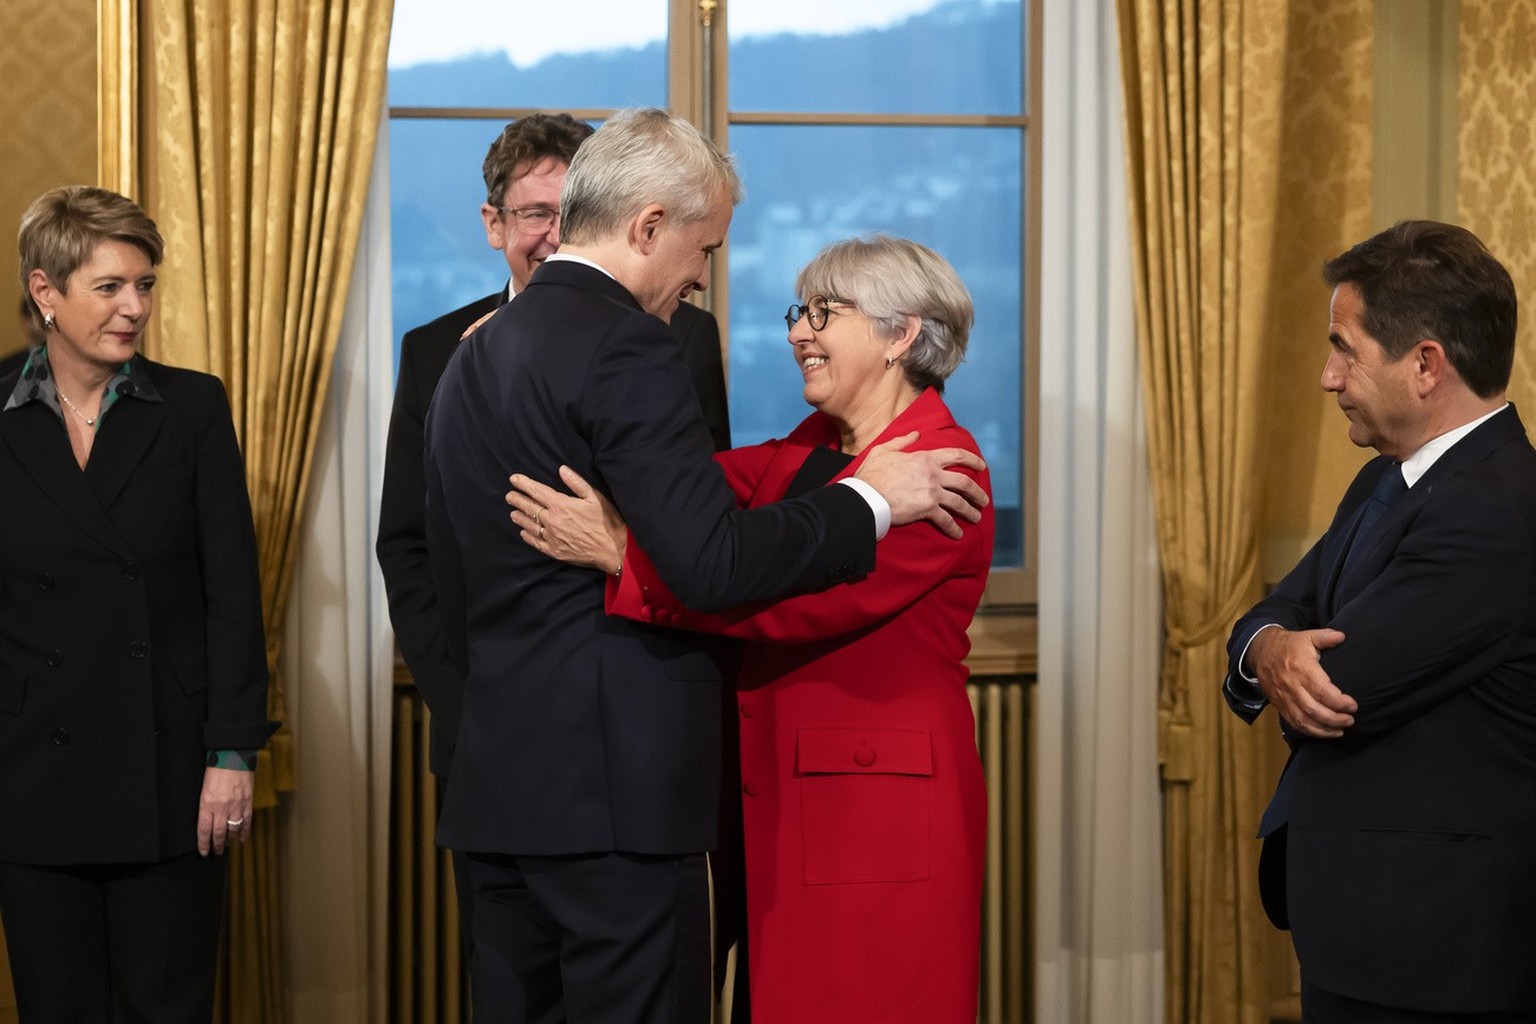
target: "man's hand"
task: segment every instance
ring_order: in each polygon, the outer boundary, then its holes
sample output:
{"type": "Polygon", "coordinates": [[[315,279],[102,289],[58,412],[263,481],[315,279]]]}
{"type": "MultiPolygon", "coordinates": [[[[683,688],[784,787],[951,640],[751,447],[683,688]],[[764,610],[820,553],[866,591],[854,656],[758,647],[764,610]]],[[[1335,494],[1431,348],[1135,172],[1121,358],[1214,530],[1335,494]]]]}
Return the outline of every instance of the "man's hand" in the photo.
{"type": "Polygon", "coordinates": [[[1341,737],[1344,729],[1353,726],[1358,702],[1335,686],[1320,664],[1320,652],[1338,645],[1346,639],[1342,632],[1332,629],[1292,631],[1277,627],[1262,629],[1251,641],[1246,656],[1250,672],[1258,681],[1265,696],[1292,729],[1309,737],[1323,739],[1341,737]]]}
{"type": "Polygon", "coordinates": [[[919,433],[914,432],[872,448],[855,477],[875,488],[891,507],[893,527],[926,519],[950,537],[959,539],[963,533],[956,516],[974,524],[990,500],[976,480],[946,467],[962,467],[977,471],[985,469],[985,462],[976,454],[960,448],[947,448],[907,453],[903,450],[918,439],[919,433]]]}

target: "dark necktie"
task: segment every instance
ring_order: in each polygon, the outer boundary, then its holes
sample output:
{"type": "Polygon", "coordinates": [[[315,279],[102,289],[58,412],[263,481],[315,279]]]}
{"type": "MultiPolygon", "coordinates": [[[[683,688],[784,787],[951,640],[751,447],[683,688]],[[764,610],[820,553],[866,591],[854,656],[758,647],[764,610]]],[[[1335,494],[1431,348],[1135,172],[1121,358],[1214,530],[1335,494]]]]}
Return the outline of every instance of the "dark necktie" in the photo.
{"type": "Polygon", "coordinates": [[[1383,473],[1371,495],[1366,502],[1345,556],[1345,560],[1341,576],[1347,575],[1360,552],[1364,550],[1388,510],[1408,489],[1401,470],[1401,463],[1393,462],[1383,473]]]}

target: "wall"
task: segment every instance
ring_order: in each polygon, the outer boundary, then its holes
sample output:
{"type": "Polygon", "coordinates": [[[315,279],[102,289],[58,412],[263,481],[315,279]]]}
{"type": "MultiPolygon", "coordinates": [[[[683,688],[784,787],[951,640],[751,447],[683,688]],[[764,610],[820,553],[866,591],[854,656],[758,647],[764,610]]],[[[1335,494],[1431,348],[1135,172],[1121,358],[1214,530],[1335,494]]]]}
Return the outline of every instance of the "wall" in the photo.
{"type": "MultiPolygon", "coordinates": [[[[7,84],[8,113],[4,143],[5,159],[0,161],[0,225],[8,242],[0,250],[0,355],[18,348],[24,343],[16,313],[22,292],[18,277],[18,259],[14,239],[21,213],[38,194],[58,184],[94,181],[96,170],[96,10],[94,0],[52,0],[44,5],[16,0],[0,0],[0,80],[7,84]]],[[[0,1024],[16,1021],[7,958],[0,938],[0,1024]]]]}
{"type": "Polygon", "coordinates": [[[5,159],[0,161],[0,229],[8,241],[0,250],[0,354],[11,352],[23,343],[16,315],[21,293],[14,237],[21,213],[38,194],[58,184],[93,183],[96,176],[96,6],[94,0],[52,0],[44,5],[17,0],[0,0],[0,81],[6,82],[8,111],[4,143],[5,159]]]}
{"type": "Polygon", "coordinates": [[[1286,227],[1277,243],[1275,307],[1268,344],[1270,456],[1267,464],[1262,568],[1265,581],[1277,582],[1326,528],[1338,500],[1357,470],[1372,454],[1348,442],[1345,421],[1332,396],[1321,391],[1319,379],[1326,356],[1329,290],[1319,276],[1323,261],[1398,219],[1421,217],[1456,221],[1458,38],[1457,0],[1292,0],[1290,26],[1295,57],[1288,75],[1285,158],[1281,179],[1281,221],[1286,227]]]}

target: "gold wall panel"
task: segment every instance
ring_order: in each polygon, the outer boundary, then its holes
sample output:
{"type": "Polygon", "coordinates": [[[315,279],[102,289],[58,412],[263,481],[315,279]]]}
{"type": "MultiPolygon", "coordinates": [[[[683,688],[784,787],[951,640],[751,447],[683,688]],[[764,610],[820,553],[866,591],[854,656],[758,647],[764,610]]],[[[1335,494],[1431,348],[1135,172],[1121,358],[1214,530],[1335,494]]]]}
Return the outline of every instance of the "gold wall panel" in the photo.
{"type": "Polygon", "coordinates": [[[1262,437],[1265,481],[1262,577],[1271,582],[1283,575],[1327,525],[1337,501],[1365,457],[1347,441],[1344,420],[1330,396],[1321,391],[1319,381],[1327,354],[1328,290],[1319,276],[1323,261],[1369,233],[1372,211],[1373,3],[1369,0],[1296,0],[1290,6],[1290,57],[1285,78],[1284,122],[1277,185],[1280,194],[1272,266],[1272,309],[1266,332],[1268,378],[1266,428],[1262,437]]]}
{"type": "MultiPolygon", "coordinates": [[[[20,215],[35,196],[56,185],[94,181],[96,171],[96,0],[51,0],[47,3],[0,0],[0,81],[6,82],[8,111],[2,136],[5,158],[0,161],[0,233],[6,241],[0,248],[0,356],[25,344],[18,314],[21,291],[15,238],[20,215]]],[[[8,960],[0,936],[0,1024],[16,1021],[8,960]]]]}
{"type": "Polygon", "coordinates": [[[1460,55],[1459,106],[1461,118],[1459,141],[1458,212],[1459,221],[1478,235],[1512,273],[1521,310],[1516,356],[1509,397],[1521,407],[1528,430],[1536,419],[1536,305],[1536,130],[1531,119],[1536,107],[1536,0],[1462,0],[1459,35],[1460,55]]]}
{"type": "Polygon", "coordinates": [[[50,0],[46,3],[0,0],[0,80],[6,83],[7,114],[3,134],[4,159],[0,161],[0,230],[6,241],[0,249],[0,353],[10,352],[24,344],[17,313],[21,295],[15,239],[20,214],[38,194],[59,184],[94,183],[97,165],[96,144],[96,0],[50,0]]]}

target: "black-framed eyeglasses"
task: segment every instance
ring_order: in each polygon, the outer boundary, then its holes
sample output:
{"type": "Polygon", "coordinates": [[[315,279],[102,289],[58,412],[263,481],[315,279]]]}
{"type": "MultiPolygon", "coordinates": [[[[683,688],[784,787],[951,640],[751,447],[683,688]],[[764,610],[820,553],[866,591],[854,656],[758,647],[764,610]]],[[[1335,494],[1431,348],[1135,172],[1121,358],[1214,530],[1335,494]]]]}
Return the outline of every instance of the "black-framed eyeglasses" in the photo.
{"type": "Polygon", "coordinates": [[[807,318],[813,331],[819,331],[825,327],[831,314],[839,311],[829,308],[833,304],[851,306],[855,305],[851,301],[833,296],[818,295],[810,296],[805,304],[791,304],[784,315],[787,327],[792,329],[802,316],[807,318]]]}
{"type": "Polygon", "coordinates": [[[539,234],[549,231],[559,219],[559,211],[546,206],[531,206],[516,208],[496,206],[498,213],[512,216],[520,232],[527,234],[539,234]]]}

